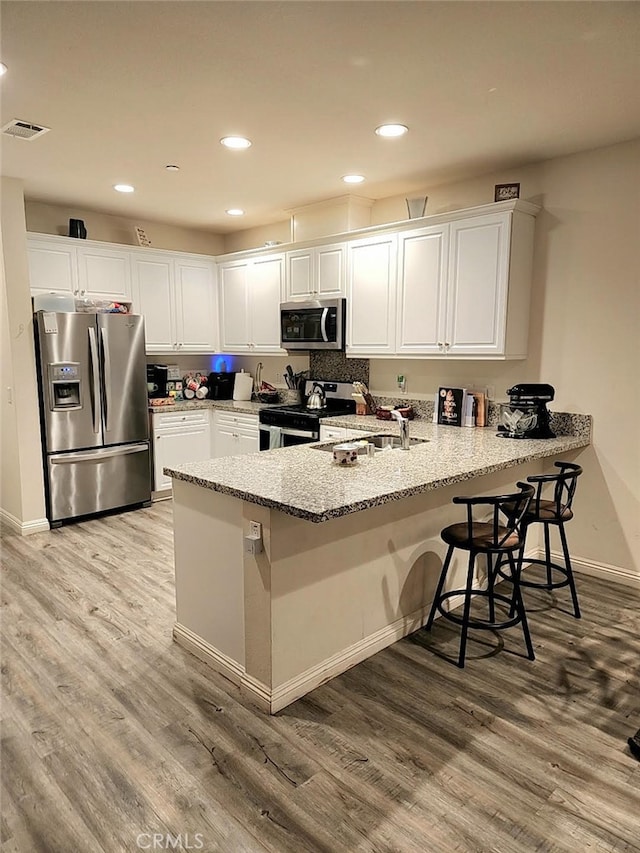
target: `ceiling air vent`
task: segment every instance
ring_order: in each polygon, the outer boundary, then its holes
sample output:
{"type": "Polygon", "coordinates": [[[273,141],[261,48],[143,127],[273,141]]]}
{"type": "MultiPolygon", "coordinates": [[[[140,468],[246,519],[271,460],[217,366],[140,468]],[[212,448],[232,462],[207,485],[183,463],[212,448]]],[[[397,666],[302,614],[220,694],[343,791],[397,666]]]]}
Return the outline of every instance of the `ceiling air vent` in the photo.
{"type": "Polygon", "coordinates": [[[50,128],[33,124],[32,123],[16,119],[13,119],[2,128],[2,133],[11,137],[23,139],[29,141],[41,136],[50,130],[50,128]]]}

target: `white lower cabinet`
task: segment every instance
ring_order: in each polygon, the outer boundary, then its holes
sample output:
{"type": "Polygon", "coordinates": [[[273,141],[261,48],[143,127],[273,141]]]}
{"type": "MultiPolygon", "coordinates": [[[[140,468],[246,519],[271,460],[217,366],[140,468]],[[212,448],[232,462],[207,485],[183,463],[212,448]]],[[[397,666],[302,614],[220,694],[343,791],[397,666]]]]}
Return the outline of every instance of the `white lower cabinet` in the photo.
{"type": "Polygon", "coordinates": [[[344,427],[321,424],[320,427],[320,441],[342,441],[353,438],[364,438],[365,436],[364,432],[344,427]]]}
{"type": "Polygon", "coordinates": [[[213,414],[214,429],[213,436],[213,454],[215,458],[227,456],[243,455],[259,451],[260,447],[259,438],[259,421],[257,415],[216,410],[213,414]]]}
{"type": "Polygon", "coordinates": [[[167,466],[171,467],[190,462],[204,461],[211,458],[211,426],[209,408],[190,412],[183,411],[152,413],[152,426],[154,473],[154,484],[153,488],[155,492],[164,491],[171,488],[172,482],[170,478],[163,474],[163,468],[167,466]]]}

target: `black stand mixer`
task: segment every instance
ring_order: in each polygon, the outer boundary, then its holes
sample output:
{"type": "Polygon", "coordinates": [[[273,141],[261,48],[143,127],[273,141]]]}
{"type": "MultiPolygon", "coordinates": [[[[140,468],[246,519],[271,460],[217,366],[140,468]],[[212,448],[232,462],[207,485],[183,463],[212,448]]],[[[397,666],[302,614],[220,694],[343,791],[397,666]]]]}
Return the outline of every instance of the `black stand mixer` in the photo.
{"type": "Polygon", "coordinates": [[[553,386],[546,384],[531,384],[523,383],[515,385],[506,392],[510,397],[510,403],[501,405],[500,422],[498,428],[498,436],[508,438],[537,439],[556,438],[550,427],[550,414],[545,405],[554,399],[555,393],[553,386]]]}

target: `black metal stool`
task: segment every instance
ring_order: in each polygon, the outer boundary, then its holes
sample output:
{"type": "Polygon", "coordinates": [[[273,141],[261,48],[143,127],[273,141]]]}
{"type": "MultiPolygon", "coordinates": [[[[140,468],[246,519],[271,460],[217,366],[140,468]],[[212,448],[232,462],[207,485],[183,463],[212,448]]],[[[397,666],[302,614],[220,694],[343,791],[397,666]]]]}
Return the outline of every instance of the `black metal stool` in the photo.
{"type": "MultiPolygon", "coordinates": [[[[524,559],[525,564],[532,564],[544,566],[546,570],[546,582],[529,580],[520,578],[520,586],[550,590],[569,586],[573,602],[575,619],[581,616],[564,527],[565,523],[573,518],[572,504],[577,484],[577,479],[582,473],[582,468],[578,464],[559,461],[554,464],[561,471],[551,474],[529,476],[526,481],[535,486],[536,491],[522,520],[523,537],[525,541],[529,526],[538,523],[544,525],[545,559],[524,559]],[[550,528],[551,524],[558,528],[563,554],[564,566],[551,561],[550,537],[550,528]],[[543,498],[543,491],[548,484],[553,484],[553,499],[543,498]],[[561,575],[561,579],[553,581],[553,571],[561,575]]],[[[503,578],[510,579],[502,570],[498,572],[503,578]]],[[[522,569],[523,554],[518,560],[522,569]]]]}
{"type": "Polygon", "coordinates": [[[430,631],[437,610],[447,619],[462,626],[458,664],[461,669],[464,665],[468,627],[484,629],[504,629],[521,623],[529,659],[535,658],[519,586],[520,563],[514,558],[514,552],[521,552],[524,540],[521,524],[534,493],[534,487],[518,481],[519,493],[500,496],[478,497],[453,497],[453,503],[467,505],[467,521],[449,526],[441,531],[441,538],[449,545],[425,630],[430,631]],[[469,551],[466,587],[442,592],[453,554],[455,548],[469,551]],[[510,569],[508,576],[513,585],[511,598],[494,592],[496,576],[505,559],[510,569]],[[478,554],[487,554],[487,589],[473,588],[475,559],[478,554]],[[471,618],[470,612],[472,596],[482,596],[488,599],[488,619],[471,618]],[[462,616],[443,609],[443,603],[448,599],[461,594],[465,596],[462,616]],[[491,521],[473,521],[473,507],[492,507],[491,521]],[[495,622],[495,600],[510,606],[508,618],[495,622]]]}

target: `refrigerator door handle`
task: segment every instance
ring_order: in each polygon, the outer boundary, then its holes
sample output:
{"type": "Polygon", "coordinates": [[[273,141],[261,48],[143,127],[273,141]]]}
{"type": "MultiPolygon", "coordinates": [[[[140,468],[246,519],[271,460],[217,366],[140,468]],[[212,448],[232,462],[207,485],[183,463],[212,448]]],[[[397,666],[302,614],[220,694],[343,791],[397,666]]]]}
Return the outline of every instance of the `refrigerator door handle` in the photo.
{"type": "Polygon", "coordinates": [[[87,461],[92,462],[99,462],[105,459],[125,455],[148,451],[148,444],[139,444],[133,446],[115,447],[117,448],[92,450],[82,452],[68,453],[50,456],[49,460],[51,464],[64,464],[87,461]]]}
{"type": "Polygon", "coordinates": [[[88,328],[91,359],[91,365],[90,365],[93,388],[92,394],[93,432],[98,435],[100,429],[99,414],[100,386],[100,382],[98,370],[98,351],[96,333],[95,328],[88,328]]]}
{"type": "Polygon", "coordinates": [[[103,354],[104,374],[104,383],[105,393],[104,398],[105,420],[105,427],[106,431],[110,431],[111,427],[110,415],[111,411],[111,393],[112,387],[111,378],[111,362],[106,329],[102,326],[101,333],[103,354]]]}

